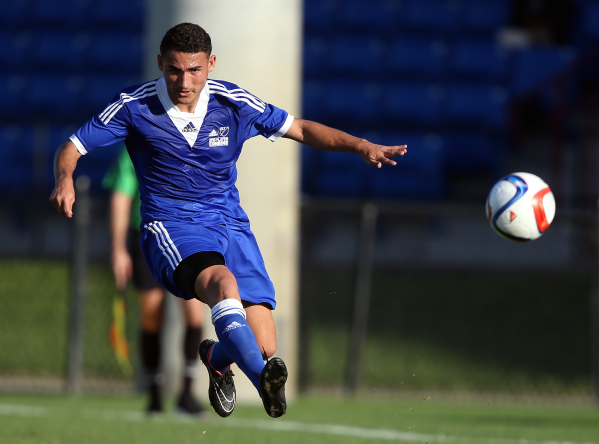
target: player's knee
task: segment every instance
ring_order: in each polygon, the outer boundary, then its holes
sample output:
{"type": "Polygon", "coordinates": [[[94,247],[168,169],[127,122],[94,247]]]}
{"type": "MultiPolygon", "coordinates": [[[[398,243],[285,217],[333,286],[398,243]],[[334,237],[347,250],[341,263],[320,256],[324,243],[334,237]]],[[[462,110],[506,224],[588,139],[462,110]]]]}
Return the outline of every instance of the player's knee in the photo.
{"type": "Polygon", "coordinates": [[[196,290],[199,286],[201,290],[205,289],[205,294],[207,294],[209,300],[214,303],[217,303],[223,300],[232,298],[235,299],[240,300],[237,283],[233,275],[229,272],[216,272],[207,277],[203,276],[202,277],[198,276],[198,280],[196,282],[196,290]]]}
{"type": "Polygon", "coordinates": [[[275,355],[277,347],[276,341],[274,342],[262,345],[263,349],[263,350],[269,358],[273,357],[275,355]]]}

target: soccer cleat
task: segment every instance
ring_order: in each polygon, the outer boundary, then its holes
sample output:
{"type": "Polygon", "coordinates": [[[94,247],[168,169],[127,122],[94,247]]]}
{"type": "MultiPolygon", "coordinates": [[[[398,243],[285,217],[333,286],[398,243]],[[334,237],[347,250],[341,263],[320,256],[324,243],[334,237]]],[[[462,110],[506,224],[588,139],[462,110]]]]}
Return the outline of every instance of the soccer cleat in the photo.
{"type": "Polygon", "coordinates": [[[210,339],[206,339],[199,345],[199,355],[201,360],[206,367],[210,378],[209,391],[209,399],[212,406],[218,415],[222,417],[227,417],[232,413],[235,407],[236,397],[236,393],[233,378],[234,375],[230,369],[224,371],[222,374],[211,366],[208,358],[210,349],[216,342],[210,339]]]}
{"type": "Polygon", "coordinates": [[[266,413],[270,416],[274,418],[280,417],[286,413],[285,384],[288,376],[286,367],[283,361],[279,358],[273,358],[269,361],[265,355],[267,361],[260,375],[260,393],[266,413]]]}

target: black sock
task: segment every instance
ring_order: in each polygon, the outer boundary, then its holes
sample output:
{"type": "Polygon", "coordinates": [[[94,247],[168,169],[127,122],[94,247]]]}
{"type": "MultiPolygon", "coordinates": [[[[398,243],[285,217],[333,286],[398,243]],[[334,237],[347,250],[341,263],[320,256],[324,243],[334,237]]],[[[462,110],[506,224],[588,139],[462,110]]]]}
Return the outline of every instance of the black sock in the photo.
{"type": "Polygon", "coordinates": [[[183,392],[190,392],[192,383],[195,378],[198,356],[198,351],[201,340],[202,332],[202,328],[187,327],[185,332],[184,343],[184,349],[185,365],[183,387],[183,392]]]}
{"type": "Polygon", "coordinates": [[[141,336],[141,356],[143,365],[149,380],[148,379],[148,384],[151,388],[154,385],[160,385],[160,359],[161,355],[160,334],[158,333],[153,333],[142,331],[141,336]]]}

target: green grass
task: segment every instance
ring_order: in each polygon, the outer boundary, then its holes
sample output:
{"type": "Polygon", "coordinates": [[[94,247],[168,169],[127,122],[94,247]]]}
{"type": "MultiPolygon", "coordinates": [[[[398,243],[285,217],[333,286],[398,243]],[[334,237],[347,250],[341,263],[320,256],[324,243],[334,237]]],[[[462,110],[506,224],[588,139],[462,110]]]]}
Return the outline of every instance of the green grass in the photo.
{"type": "Polygon", "coordinates": [[[276,420],[268,418],[261,407],[238,406],[232,417],[225,419],[215,417],[208,421],[185,421],[168,414],[152,420],[145,419],[140,413],[144,400],[137,397],[90,397],[68,398],[60,396],[19,396],[2,394],[0,398],[0,442],[16,444],[123,443],[209,443],[213,444],[237,442],[250,443],[315,443],[338,444],[398,442],[435,442],[516,444],[517,439],[523,444],[547,441],[583,443],[599,443],[599,410],[592,407],[529,406],[485,403],[472,404],[441,402],[434,399],[424,400],[419,396],[390,399],[345,399],[325,396],[301,398],[290,405],[286,416],[276,420]]]}
{"type": "MultiPolygon", "coordinates": [[[[62,261],[22,260],[15,261],[1,260],[0,266],[0,348],[3,352],[0,362],[0,374],[26,376],[63,376],[66,367],[69,312],[70,284],[69,263],[62,261]]],[[[112,302],[115,292],[112,275],[107,264],[91,264],[88,271],[88,285],[85,303],[84,356],[84,370],[86,377],[123,378],[122,373],[113,356],[108,339],[108,332],[111,316],[112,302]]],[[[130,294],[130,338],[136,340],[135,327],[137,309],[130,294]]],[[[132,346],[132,359],[137,358],[135,342],[132,346]]]]}

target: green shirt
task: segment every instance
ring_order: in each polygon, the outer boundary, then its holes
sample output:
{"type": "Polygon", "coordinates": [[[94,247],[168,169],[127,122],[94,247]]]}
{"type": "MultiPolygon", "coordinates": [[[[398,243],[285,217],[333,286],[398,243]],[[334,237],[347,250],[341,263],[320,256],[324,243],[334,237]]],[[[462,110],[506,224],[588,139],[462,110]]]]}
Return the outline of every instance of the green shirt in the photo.
{"type": "Polygon", "coordinates": [[[117,191],[127,195],[133,199],[131,209],[130,224],[131,228],[139,231],[141,222],[141,218],[140,209],[141,203],[138,183],[134,167],[126,149],[122,149],[115,166],[109,170],[103,180],[103,188],[112,190],[113,192],[117,191]]]}

